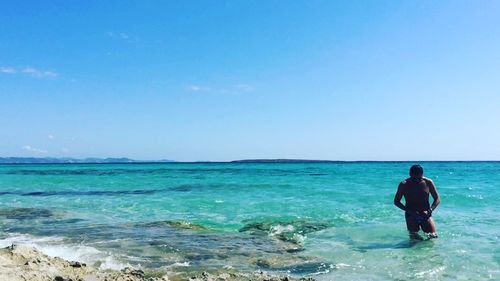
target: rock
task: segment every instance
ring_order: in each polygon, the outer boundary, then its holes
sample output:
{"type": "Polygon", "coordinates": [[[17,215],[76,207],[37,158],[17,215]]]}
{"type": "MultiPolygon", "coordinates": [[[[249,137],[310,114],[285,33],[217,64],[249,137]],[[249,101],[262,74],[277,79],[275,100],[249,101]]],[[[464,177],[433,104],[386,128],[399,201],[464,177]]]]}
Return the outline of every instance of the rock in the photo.
{"type": "Polygon", "coordinates": [[[69,265],[76,268],[85,267],[86,265],[85,263],[81,263],[76,261],[72,261],[68,263],[71,264],[69,265]]]}
{"type": "Polygon", "coordinates": [[[54,279],[54,281],[73,281],[73,279],[69,278],[64,278],[60,276],[56,276],[54,279]]]}
{"type": "Polygon", "coordinates": [[[271,275],[264,272],[260,271],[258,272],[246,273],[236,272],[234,273],[222,272],[211,274],[213,273],[204,272],[199,275],[191,277],[189,280],[192,281],[298,281],[296,280],[305,281],[315,281],[311,278],[303,279],[295,279],[289,276],[275,275],[271,275]]]}
{"type": "MultiPolygon", "coordinates": [[[[157,277],[151,277],[151,271],[147,274],[142,270],[128,267],[118,271],[109,270],[103,271],[79,262],[70,262],[60,258],[48,256],[31,247],[11,245],[0,250],[0,280],[17,281],[45,281],[49,280],[56,281],[169,281],[169,276],[157,277]]],[[[264,272],[255,272],[249,273],[241,272],[237,272],[231,269],[221,269],[214,272],[204,272],[199,274],[195,274],[190,278],[183,278],[179,275],[173,275],[173,280],[210,281],[295,281],[298,280],[288,276],[275,275],[271,275],[264,272]]],[[[271,268],[276,265],[271,262],[267,265],[271,268]]]]}
{"type": "Polygon", "coordinates": [[[144,271],[136,269],[130,268],[131,267],[127,267],[121,270],[121,272],[125,274],[141,278],[143,278],[145,274],[144,271]]]}
{"type": "Polygon", "coordinates": [[[199,231],[206,230],[206,227],[205,227],[201,225],[189,222],[183,221],[176,221],[167,220],[163,221],[157,221],[149,222],[138,224],[138,226],[143,227],[169,227],[177,229],[199,231]]]}

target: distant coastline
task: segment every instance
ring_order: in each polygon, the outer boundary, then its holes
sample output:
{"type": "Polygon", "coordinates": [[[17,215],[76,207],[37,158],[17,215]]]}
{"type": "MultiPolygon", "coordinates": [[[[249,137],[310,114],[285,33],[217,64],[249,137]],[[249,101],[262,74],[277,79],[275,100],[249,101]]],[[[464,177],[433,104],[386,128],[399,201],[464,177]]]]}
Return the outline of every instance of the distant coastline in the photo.
{"type": "Polygon", "coordinates": [[[116,158],[82,158],[84,159],[72,158],[44,157],[0,157],[0,164],[146,164],[169,163],[234,163],[236,164],[241,163],[264,163],[317,163],[396,163],[411,163],[434,162],[500,162],[500,160],[353,160],[349,161],[343,160],[325,160],[303,159],[245,159],[229,161],[187,161],[189,162],[170,160],[166,159],[160,160],[137,160],[124,157],[116,158]]]}
{"type": "Polygon", "coordinates": [[[229,161],[231,163],[334,163],[353,162],[359,162],[357,161],[352,161],[330,160],[323,160],[303,159],[245,159],[241,160],[237,160],[229,161]]]}
{"type": "Polygon", "coordinates": [[[113,164],[136,163],[170,163],[176,161],[170,160],[136,160],[128,158],[85,158],[83,159],[71,158],[43,157],[0,157],[0,164],[108,164],[106,163],[113,164]]]}

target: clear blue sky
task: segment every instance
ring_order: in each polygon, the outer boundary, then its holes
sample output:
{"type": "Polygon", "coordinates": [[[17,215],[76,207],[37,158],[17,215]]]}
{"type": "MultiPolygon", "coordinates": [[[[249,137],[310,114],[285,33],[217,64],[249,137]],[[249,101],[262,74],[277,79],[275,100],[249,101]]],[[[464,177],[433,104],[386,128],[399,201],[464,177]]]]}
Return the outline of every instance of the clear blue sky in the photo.
{"type": "Polygon", "coordinates": [[[211,160],[228,160],[250,158],[296,158],[346,160],[500,160],[500,1],[265,1],[1,1],[0,9],[0,156],[115,157],[122,156],[138,159],[211,160]]]}

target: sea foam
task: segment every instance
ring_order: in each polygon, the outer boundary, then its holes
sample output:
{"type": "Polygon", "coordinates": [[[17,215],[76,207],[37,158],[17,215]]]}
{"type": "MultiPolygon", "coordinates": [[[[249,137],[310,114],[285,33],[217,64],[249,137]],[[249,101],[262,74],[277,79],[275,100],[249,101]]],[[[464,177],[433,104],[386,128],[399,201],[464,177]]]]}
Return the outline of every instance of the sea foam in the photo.
{"type": "Polygon", "coordinates": [[[30,246],[40,251],[49,256],[62,258],[71,261],[77,261],[89,264],[97,264],[102,269],[108,269],[119,270],[131,265],[120,262],[112,255],[87,245],[83,245],[69,244],[64,242],[64,238],[52,236],[53,237],[37,237],[25,234],[11,234],[4,239],[0,239],[0,248],[8,247],[13,244],[30,246]]]}

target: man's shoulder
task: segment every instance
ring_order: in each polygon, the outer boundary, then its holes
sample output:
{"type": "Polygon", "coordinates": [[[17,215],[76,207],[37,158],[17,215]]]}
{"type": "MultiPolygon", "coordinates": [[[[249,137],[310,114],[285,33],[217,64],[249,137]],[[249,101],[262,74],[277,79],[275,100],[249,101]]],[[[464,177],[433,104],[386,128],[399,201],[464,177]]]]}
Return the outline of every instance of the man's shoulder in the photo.
{"type": "Polygon", "coordinates": [[[399,183],[402,185],[405,185],[409,182],[410,178],[408,178],[403,180],[399,183]]]}
{"type": "Polygon", "coordinates": [[[423,180],[428,184],[433,184],[434,183],[432,179],[424,177],[423,176],[423,180]]]}

